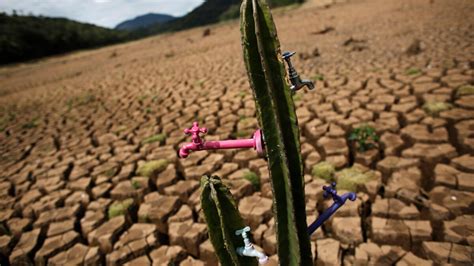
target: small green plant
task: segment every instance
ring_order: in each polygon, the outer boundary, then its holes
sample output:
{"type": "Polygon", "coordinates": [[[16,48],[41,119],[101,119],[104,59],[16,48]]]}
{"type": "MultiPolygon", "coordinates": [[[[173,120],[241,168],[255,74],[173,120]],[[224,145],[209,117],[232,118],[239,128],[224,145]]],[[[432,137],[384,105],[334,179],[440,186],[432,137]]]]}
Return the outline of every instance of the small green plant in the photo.
{"type": "Polygon", "coordinates": [[[243,176],[243,178],[251,182],[253,186],[256,191],[260,191],[261,184],[260,179],[260,178],[257,174],[252,171],[246,171],[243,176]]]}
{"type": "Polygon", "coordinates": [[[406,75],[412,76],[416,75],[421,74],[421,70],[419,68],[413,67],[412,68],[408,68],[405,72],[406,75]]]}
{"type": "Polygon", "coordinates": [[[138,167],[137,174],[139,176],[148,177],[152,177],[165,170],[168,165],[168,161],[164,159],[159,159],[161,160],[155,160],[146,162],[142,164],[138,167]]]}
{"type": "Polygon", "coordinates": [[[361,126],[353,129],[348,138],[348,140],[352,142],[356,142],[358,150],[361,152],[364,152],[370,149],[375,147],[375,144],[379,141],[379,137],[376,133],[375,129],[372,127],[368,125],[363,125],[361,126]]]}
{"type": "Polygon", "coordinates": [[[25,129],[30,129],[38,127],[39,123],[39,119],[40,118],[36,117],[31,120],[24,124],[23,124],[22,128],[25,129]]]}
{"type": "Polygon", "coordinates": [[[130,198],[125,200],[117,202],[116,202],[111,205],[110,206],[108,210],[108,219],[111,219],[118,216],[122,215],[126,215],[129,211],[131,207],[132,207],[134,202],[133,199],[130,198]]]}
{"type": "Polygon", "coordinates": [[[121,125],[117,127],[114,132],[115,134],[119,134],[123,132],[127,129],[127,126],[123,125],[121,125]]]}
{"type": "Polygon", "coordinates": [[[74,102],[74,99],[68,99],[66,102],[67,110],[68,112],[72,110],[74,102]]]}
{"type": "Polygon", "coordinates": [[[148,144],[158,142],[163,144],[166,139],[166,134],[162,133],[158,134],[157,134],[144,139],[141,143],[144,144],[148,144]]]}
{"type": "Polygon", "coordinates": [[[442,112],[448,110],[452,108],[452,105],[448,103],[444,102],[428,102],[424,104],[422,108],[428,115],[433,116],[437,116],[442,112]]]}
{"type": "Polygon", "coordinates": [[[132,180],[131,184],[134,189],[137,190],[141,188],[141,184],[136,180],[132,180]]]}
{"type": "Polygon", "coordinates": [[[78,103],[79,106],[86,105],[87,105],[97,100],[95,95],[94,95],[91,93],[86,93],[86,94],[82,96],[77,99],[78,103]]]}
{"type": "Polygon", "coordinates": [[[195,83],[196,86],[202,87],[204,85],[205,79],[199,79],[201,80],[197,80],[195,83]]]}
{"type": "Polygon", "coordinates": [[[313,166],[312,171],[312,176],[315,177],[321,178],[328,181],[333,181],[334,179],[335,167],[331,163],[324,161],[313,166]]]}
{"type": "Polygon", "coordinates": [[[456,97],[459,97],[467,95],[474,95],[474,85],[466,85],[459,87],[456,91],[456,97]]]}
{"type": "Polygon", "coordinates": [[[139,95],[138,99],[141,103],[142,102],[149,97],[148,96],[148,95],[145,94],[140,96],[139,95]]]}
{"type": "Polygon", "coordinates": [[[324,75],[322,74],[316,74],[313,78],[313,80],[320,81],[324,81],[325,79],[324,75]]]}

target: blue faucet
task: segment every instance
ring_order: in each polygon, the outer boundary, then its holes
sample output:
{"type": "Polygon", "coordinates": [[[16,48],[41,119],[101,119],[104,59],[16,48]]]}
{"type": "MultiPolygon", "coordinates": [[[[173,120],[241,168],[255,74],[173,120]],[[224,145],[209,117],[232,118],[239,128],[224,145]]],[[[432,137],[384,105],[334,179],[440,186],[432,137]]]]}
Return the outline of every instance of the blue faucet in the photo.
{"type": "Polygon", "coordinates": [[[322,197],[327,198],[331,195],[333,199],[334,203],[317,218],[316,221],[311,224],[308,228],[308,234],[310,235],[313,233],[328,219],[349,199],[352,201],[355,201],[357,197],[354,192],[350,192],[346,193],[341,196],[337,195],[336,187],[336,183],[334,182],[329,186],[323,186],[324,193],[322,197]]]}

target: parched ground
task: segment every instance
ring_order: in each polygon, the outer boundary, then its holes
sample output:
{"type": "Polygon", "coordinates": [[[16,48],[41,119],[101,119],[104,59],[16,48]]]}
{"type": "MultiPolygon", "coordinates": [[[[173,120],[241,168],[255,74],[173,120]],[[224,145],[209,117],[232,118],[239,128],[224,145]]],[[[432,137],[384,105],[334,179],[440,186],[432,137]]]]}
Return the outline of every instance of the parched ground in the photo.
{"type": "MultiPolygon", "coordinates": [[[[238,21],[209,26],[210,35],[204,36],[204,28],[157,36],[135,42],[60,56],[36,62],[0,68],[0,261],[1,265],[27,263],[59,265],[104,264],[145,265],[149,264],[216,265],[216,260],[199,207],[199,177],[204,174],[218,174],[228,183],[248,224],[252,227],[253,240],[276,262],[270,186],[266,162],[252,150],[199,152],[182,161],[175,157],[179,144],[191,140],[182,133],[196,120],[210,129],[207,139],[225,139],[249,136],[256,128],[255,109],[243,64],[238,21]],[[250,170],[261,178],[260,190],[246,179],[250,170]]],[[[313,166],[325,161],[338,169],[334,177],[340,181],[348,176],[371,180],[357,185],[358,200],[347,204],[312,237],[313,251],[318,254],[316,263],[323,265],[376,265],[473,264],[474,226],[474,43],[473,0],[354,0],[348,2],[322,5],[317,1],[273,11],[283,49],[298,52],[293,61],[301,77],[316,80],[316,90],[300,90],[295,97],[302,136],[302,152],[304,157],[308,222],[312,222],[332,201],[323,199],[321,187],[325,181],[311,174],[313,166]],[[373,125],[380,137],[377,148],[361,153],[347,139],[349,133],[360,124],[373,125]]]]}

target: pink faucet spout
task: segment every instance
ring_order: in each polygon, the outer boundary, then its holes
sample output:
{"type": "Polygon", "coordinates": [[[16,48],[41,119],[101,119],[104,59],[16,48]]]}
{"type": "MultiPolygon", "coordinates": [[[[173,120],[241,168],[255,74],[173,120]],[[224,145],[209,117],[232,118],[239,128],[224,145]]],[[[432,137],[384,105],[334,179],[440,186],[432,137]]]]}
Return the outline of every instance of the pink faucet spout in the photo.
{"type": "MultiPolygon", "coordinates": [[[[260,156],[264,154],[263,142],[262,139],[261,130],[256,130],[252,139],[225,140],[221,141],[205,141],[200,138],[198,142],[193,139],[193,142],[188,143],[184,145],[179,149],[178,156],[181,158],[187,158],[192,151],[208,150],[229,149],[254,148],[260,156]]],[[[196,123],[196,128],[198,127],[196,123]]]]}

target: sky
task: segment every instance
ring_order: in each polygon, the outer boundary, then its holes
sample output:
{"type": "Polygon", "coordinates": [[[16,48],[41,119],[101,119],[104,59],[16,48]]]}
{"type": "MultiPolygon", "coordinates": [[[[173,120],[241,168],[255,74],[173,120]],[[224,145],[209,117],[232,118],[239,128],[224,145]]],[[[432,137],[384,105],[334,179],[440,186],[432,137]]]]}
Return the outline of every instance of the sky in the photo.
{"type": "Polygon", "coordinates": [[[148,13],[158,13],[167,14],[175,16],[182,16],[201,4],[205,0],[0,0],[0,11],[11,14],[13,10],[25,15],[31,13],[35,15],[40,15],[54,17],[63,17],[82,22],[90,23],[105,27],[112,28],[121,22],[148,13]]]}

